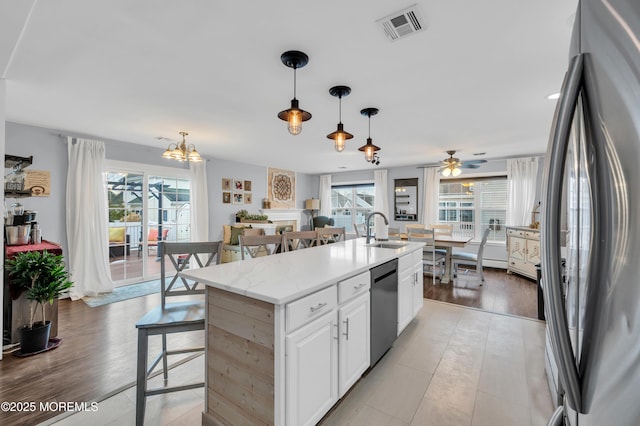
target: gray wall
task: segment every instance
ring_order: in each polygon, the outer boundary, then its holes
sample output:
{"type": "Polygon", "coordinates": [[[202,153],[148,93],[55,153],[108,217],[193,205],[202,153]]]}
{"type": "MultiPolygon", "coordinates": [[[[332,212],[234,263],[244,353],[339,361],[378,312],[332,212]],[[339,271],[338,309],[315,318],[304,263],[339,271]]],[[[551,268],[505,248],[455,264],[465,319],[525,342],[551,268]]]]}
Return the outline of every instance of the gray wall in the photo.
{"type": "MultiPolygon", "coordinates": [[[[36,218],[41,225],[43,238],[61,244],[67,253],[66,226],[66,192],[67,156],[66,132],[21,124],[6,122],[6,154],[25,156],[33,155],[33,164],[29,167],[34,170],[48,170],[51,174],[51,197],[32,197],[19,199],[26,209],[38,211],[36,218]]],[[[222,240],[222,225],[233,223],[235,211],[243,208],[256,215],[262,207],[262,199],[266,197],[267,166],[259,166],[213,158],[206,158],[208,183],[210,215],[210,240],[222,240]],[[223,177],[252,180],[252,204],[246,205],[222,204],[221,181],[223,177]]],[[[160,158],[165,147],[156,148],[81,134],[72,134],[70,136],[101,140],[105,143],[106,159],[179,168],[188,168],[186,164],[160,158]]],[[[313,185],[314,177],[301,173],[296,173],[296,208],[303,208],[305,199],[317,194],[318,184],[313,185]]],[[[9,205],[15,201],[9,198],[5,203],[9,205]]]]}

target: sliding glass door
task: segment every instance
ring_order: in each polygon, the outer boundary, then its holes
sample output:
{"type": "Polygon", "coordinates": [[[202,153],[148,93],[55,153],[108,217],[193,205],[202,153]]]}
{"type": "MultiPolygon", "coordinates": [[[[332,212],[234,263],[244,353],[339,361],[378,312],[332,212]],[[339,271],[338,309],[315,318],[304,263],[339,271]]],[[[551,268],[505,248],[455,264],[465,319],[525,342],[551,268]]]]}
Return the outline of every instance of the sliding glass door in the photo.
{"type": "Polygon", "coordinates": [[[109,215],[109,259],[112,278],[116,286],[145,281],[159,277],[160,271],[160,260],[157,248],[160,241],[190,241],[190,181],[186,170],[166,168],[147,170],[135,170],[136,165],[122,164],[110,164],[106,172],[109,215]]]}

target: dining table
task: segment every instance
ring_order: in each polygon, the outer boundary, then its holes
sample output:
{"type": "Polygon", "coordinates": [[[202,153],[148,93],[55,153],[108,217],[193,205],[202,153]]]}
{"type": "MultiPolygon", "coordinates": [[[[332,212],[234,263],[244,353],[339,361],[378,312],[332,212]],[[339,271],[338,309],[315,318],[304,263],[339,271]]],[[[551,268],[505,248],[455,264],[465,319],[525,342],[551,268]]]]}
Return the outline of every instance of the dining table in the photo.
{"type": "MultiPolygon", "coordinates": [[[[461,248],[466,246],[473,238],[468,236],[443,235],[435,234],[435,244],[436,248],[442,248],[446,250],[445,259],[445,269],[443,275],[440,280],[440,284],[447,284],[453,281],[453,275],[452,254],[453,248],[461,248]]],[[[408,240],[408,237],[406,233],[401,233],[401,239],[408,240]]]]}

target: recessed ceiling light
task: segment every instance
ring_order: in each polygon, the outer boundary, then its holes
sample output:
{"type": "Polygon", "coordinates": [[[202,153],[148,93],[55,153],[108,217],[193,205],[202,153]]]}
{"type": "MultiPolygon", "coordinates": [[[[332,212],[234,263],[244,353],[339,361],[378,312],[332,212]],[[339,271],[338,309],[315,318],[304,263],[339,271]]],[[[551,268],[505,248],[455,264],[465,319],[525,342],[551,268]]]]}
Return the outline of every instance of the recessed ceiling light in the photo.
{"type": "Polygon", "coordinates": [[[559,98],[560,97],[560,93],[558,92],[554,93],[553,93],[546,96],[546,99],[551,100],[555,100],[559,98]]]}

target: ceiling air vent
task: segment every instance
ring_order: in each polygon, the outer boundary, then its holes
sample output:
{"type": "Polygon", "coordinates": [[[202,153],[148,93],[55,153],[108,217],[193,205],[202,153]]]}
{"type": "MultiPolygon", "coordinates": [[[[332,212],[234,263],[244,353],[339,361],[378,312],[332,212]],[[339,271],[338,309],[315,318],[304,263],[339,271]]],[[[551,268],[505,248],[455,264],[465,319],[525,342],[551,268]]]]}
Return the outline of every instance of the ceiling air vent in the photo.
{"type": "Polygon", "coordinates": [[[378,23],[382,26],[386,36],[390,41],[395,41],[399,39],[421,31],[425,28],[425,26],[419,12],[417,4],[415,4],[405,9],[389,15],[376,21],[378,23]]]}

